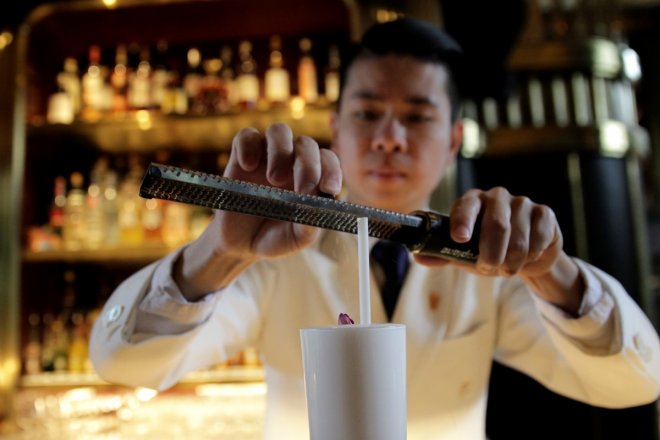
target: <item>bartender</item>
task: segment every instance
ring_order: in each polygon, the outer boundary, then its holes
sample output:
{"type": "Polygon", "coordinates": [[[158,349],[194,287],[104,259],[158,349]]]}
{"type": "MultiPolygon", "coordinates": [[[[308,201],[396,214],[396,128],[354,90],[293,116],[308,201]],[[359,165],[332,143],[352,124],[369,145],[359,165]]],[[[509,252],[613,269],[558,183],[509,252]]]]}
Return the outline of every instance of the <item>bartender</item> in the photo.
{"type": "MultiPolygon", "coordinates": [[[[407,325],[407,361],[408,439],[413,440],[484,440],[488,383],[492,359],[526,374],[556,393],[594,406],[622,408],[652,403],[660,395],[660,343],[657,332],[640,309],[614,277],[564,252],[562,233],[552,209],[498,187],[485,191],[473,189],[457,198],[450,211],[450,235],[456,242],[466,242],[479,231],[479,257],[476,265],[404,254],[407,270],[397,297],[384,301],[374,286],[371,299],[372,322],[397,322],[407,325]]],[[[354,235],[218,210],[203,235],[129,277],[111,296],[93,330],[89,351],[96,371],[107,381],[164,390],[174,385],[188,372],[223,362],[246,346],[259,347],[268,389],[264,439],[309,439],[299,335],[300,328],[335,324],[340,313],[359,316],[357,242],[354,235]]],[[[461,48],[449,35],[424,21],[405,18],[371,27],[344,64],[343,85],[339,104],[331,119],[332,147],[322,148],[311,138],[297,135],[286,125],[276,124],[262,132],[246,127],[235,136],[224,176],[309,194],[340,194],[351,202],[403,213],[429,208],[431,195],[455,158],[462,140],[463,126],[459,117],[461,48]]]]}

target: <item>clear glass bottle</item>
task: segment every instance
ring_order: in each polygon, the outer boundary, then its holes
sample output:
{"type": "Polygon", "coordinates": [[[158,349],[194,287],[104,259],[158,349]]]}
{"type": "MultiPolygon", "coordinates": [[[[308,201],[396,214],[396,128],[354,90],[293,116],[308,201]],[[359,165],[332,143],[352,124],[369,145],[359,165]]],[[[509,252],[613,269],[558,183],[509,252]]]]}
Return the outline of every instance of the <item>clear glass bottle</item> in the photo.
{"type": "Polygon", "coordinates": [[[82,373],[86,371],[86,367],[88,356],[88,343],[86,323],[84,314],[80,312],[74,312],[71,318],[71,325],[69,341],[67,353],[68,361],[67,363],[68,371],[74,373],[82,373]]]}
{"type": "Polygon", "coordinates": [[[152,70],[150,59],[150,51],[148,46],[143,46],[140,50],[140,60],[134,75],[129,80],[128,100],[129,108],[133,110],[147,109],[151,108],[151,92],[152,70]]]}
{"type": "Polygon", "coordinates": [[[81,114],[84,120],[89,121],[97,121],[102,116],[102,112],[104,105],[104,81],[103,72],[101,64],[101,50],[99,46],[94,45],[89,48],[88,57],[89,63],[87,69],[82,77],[82,107],[81,114]]]}
{"type": "Polygon", "coordinates": [[[302,38],[299,43],[301,54],[298,66],[298,94],[304,99],[306,103],[315,103],[318,98],[318,92],[317,71],[316,64],[311,54],[312,42],[310,38],[302,38]]]}
{"type": "Polygon", "coordinates": [[[90,181],[87,189],[87,193],[85,205],[85,211],[87,230],[85,247],[91,249],[99,249],[104,245],[105,235],[104,197],[102,188],[105,174],[108,170],[108,158],[102,155],[96,162],[90,174],[90,181]]]}
{"type": "Polygon", "coordinates": [[[183,88],[186,94],[189,110],[193,108],[201,87],[203,76],[204,76],[201,65],[202,57],[200,50],[196,47],[191,47],[187,53],[187,69],[183,79],[183,88]]]}
{"type": "Polygon", "coordinates": [[[57,81],[63,91],[70,96],[73,109],[74,115],[79,115],[82,103],[81,84],[81,80],[78,65],[78,61],[73,57],[65,57],[63,71],[57,75],[57,81]]]}
{"type": "Polygon", "coordinates": [[[205,73],[202,79],[197,97],[193,108],[193,112],[199,114],[217,114],[227,110],[227,93],[220,75],[222,63],[221,58],[212,58],[204,60],[203,64],[205,73]]]}
{"type": "Polygon", "coordinates": [[[103,178],[102,188],[103,202],[104,228],[105,226],[104,247],[117,247],[120,243],[120,234],[118,214],[119,212],[118,177],[116,170],[112,169],[108,169],[103,178]]]}
{"type": "Polygon", "coordinates": [[[234,109],[239,105],[239,98],[238,85],[235,71],[232,65],[233,59],[233,52],[231,46],[225,45],[221,48],[220,57],[222,64],[220,74],[227,92],[227,102],[229,110],[234,109]]]}
{"type": "Polygon", "coordinates": [[[126,113],[128,109],[128,80],[129,76],[128,55],[126,44],[121,44],[117,46],[115,56],[115,64],[110,75],[110,82],[113,92],[113,111],[115,114],[122,115],[126,113]]]}
{"type": "Polygon", "coordinates": [[[167,115],[174,114],[183,115],[188,113],[189,106],[188,97],[183,85],[182,77],[180,73],[175,60],[171,58],[168,68],[168,81],[165,88],[163,97],[160,108],[161,112],[167,115]]]}
{"type": "Polygon", "coordinates": [[[286,104],[290,97],[290,80],[288,71],[284,67],[281,38],[278,34],[270,37],[270,50],[269,67],[265,74],[265,96],[269,104],[276,106],[286,104]]]}
{"type": "Polygon", "coordinates": [[[52,124],[69,124],[73,122],[76,117],[80,112],[81,106],[81,81],[78,72],[78,65],[76,59],[72,57],[65,58],[63,70],[56,76],[57,91],[50,96],[48,102],[47,117],[47,121],[52,124]]]}
{"type": "Polygon", "coordinates": [[[63,317],[61,316],[56,316],[53,320],[50,327],[50,332],[52,336],[53,350],[53,372],[65,372],[68,368],[68,356],[69,338],[63,317]]]}
{"type": "Polygon", "coordinates": [[[325,95],[326,100],[330,103],[338,102],[340,90],[340,56],[338,48],[336,45],[331,45],[329,49],[329,57],[324,79],[325,95]]]}
{"type": "Polygon", "coordinates": [[[55,343],[55,335],[52,330],[52,326],[54,321],[54,316],[52,312],[47,312],[42,315],[42,333],[41,338],[42,342],[41,355],[41,371],[46,372],[50,372],[54,371],[55,343]]]}
{"type": "Polygon", "coordinates": [[[54,180],[53,196],[49,212],[49,226],[51,227],[54,234],[60,237],[62,236],[64,223],[66,199],[66,178],[63,176],[57,176],[54,180]]]}
{"type": "Polygon", "coordinates": [[[167,88],[170,81],[171,72],[167,68],[167,58],[169,47],[167,41],[161,39],[157,44],[154,58],[153,73],[151,79],[151,85],[150,89],[151,93],[151,107],[158,110],[161,109],[166,93],[167,88]]]}
{"type": "Polygon", "coordinates": [[[136,246],[142,244],[145,240],[142,219],[144,201],[139,196],[139,189],[144,170],[137,155],[130,155],[128,171],[120,184],[119,194],[120,200],[119,205],[118,220],[120,236],[120,243],[125,246],[136,246]]]}
{"type": "Polygon", "coordinates": [[[67,194],[64,210],[63,237],[63,245],[66,250],[78,250],[82,249],[86,240],[87,228],[85,216],[85,205],[86,193],[83,188],[84,179],[81,173],[76,171],[71,174],[70,179],[70,188],[67,194]]]}
{"type": "Polygon", "coordinates": [[[38,374],[42,371],[41,358],[41,351],[42,347],[41,340],[41,331],[40,327],[41,321],[40,316],[36,313],[31,313],[28,318],[29,331],[28,334],[28,342],[24,349],[23,359],[24,363],[24,372],[28,375],[38,374]]]}
{"type": "Polygon", "coordinates": [[[256,108],[257,103],[260,95],[259,82],[257,75],[257,67],[256,62],[252,55],[252,43],[247,40],[242,40],[239,45],[239,56],[240,62],[239,67],[239,71],[237,79],[238,83],[239,106],[246,109],[256,108]]]}
{"type": "Polygon", "coordinates": [[[190,213],[191,207],[185,204],[171,201],[164,203],[164,212],[162,228],[162,238],[165,245],[171,248],[175,248],[184,244],[190,240],[190,213]]]}

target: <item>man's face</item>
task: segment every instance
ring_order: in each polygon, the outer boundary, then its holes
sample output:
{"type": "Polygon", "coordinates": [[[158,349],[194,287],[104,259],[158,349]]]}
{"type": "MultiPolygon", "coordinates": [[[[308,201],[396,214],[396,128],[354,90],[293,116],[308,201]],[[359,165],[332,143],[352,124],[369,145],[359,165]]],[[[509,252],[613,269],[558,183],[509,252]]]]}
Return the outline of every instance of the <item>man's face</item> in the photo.
{"type": "Polygon", "coordinates": [[[332,121],[333,139],[332,148],[340,159],[350,202],[406,213],[428,207],[431,194],[441,179],[445,169],[454,159],[461,140],[463,126],[459,123],[452,124],[449,98],[446,87],[447,71],[438,64],[418,61],[411,57],[390,55],[383,57],[359,59],[351,66],[342,94],[341,105],[332,121]]]}

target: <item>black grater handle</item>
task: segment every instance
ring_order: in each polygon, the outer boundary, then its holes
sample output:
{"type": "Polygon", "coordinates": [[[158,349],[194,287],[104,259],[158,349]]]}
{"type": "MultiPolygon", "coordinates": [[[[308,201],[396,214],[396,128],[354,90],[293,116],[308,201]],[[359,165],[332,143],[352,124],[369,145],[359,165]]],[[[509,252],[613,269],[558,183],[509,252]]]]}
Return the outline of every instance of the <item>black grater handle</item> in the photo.
{"type": "Polygon", "coordinates": [[[434,211],[416,211],[410,214],[424,218],[424,226],[426,230],[419,242],[409,247],[412,252],[419,255],[432,257],[449,259],[469,263],[475,263],[479,254],[479,236],[480,224],[479,220],[473,229],[474,231],[469,241],[464,243],[460,243],[453,240],[450,235],[450,226],[449,217],[434,211]]]}

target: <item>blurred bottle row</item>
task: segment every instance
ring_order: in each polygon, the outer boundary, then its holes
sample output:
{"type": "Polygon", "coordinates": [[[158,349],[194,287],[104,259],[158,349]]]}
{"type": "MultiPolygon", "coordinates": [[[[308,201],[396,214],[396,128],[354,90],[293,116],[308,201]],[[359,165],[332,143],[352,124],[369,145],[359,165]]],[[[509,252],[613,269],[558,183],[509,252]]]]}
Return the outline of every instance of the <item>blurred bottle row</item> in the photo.
{"type": "Polygon", "coordinates": [[[100,156],[90,171],[86,175],[77,170],[68,176],[55,176],[47,224],[32,226],[28,233],[28,248],[32,251],[42,251],[63,250],[70,251],[112,249],[149,245],[177,247],[195,238],[204,230],[213,215],[210,209],[155,199],[144,199],[139,196],[139,189],[145,170],[141,156],[130,154],[127,169],[122,172],[113,168],[108,156],[100,156]]]}
{"type": "Polygon", "coordinates": [[[111,115],[122,116],[133,110],[156,110],[166,114],[194,114],[198,115],[217,114],[254,108],[264,109],[295,103],[299,105],[334,102],[338,99],[340,57],[337,44],[325,44],[322,70],[317,66],[322,63],[312,54],[313,42],[310,38],[297,38],[298,48],[297,53],[284,53],[283,39],[278,34],[261,43],[268,46],[268,62],[264,69],[258,67],[251,40],[243,40],[234,45],[227,44],[215,49],[190,47],[183,52],[171,50],[163,40],[156,45],[121,44],[112,50],[114,58],[108,56],[109,52],[96,45],[90,47],[86,58],[66,57],[62,70],[55,79],[57,90],[49,96],[46,122],[68,124],[76,120],[95,121],[111,115]]]}
{"type": "MultiPolygon", "coordinates": [[[[27,317],[27,331],[22,353],[24,375],[35,375],[43,373],[94,373],[93,367],[88,356],[88,348],[90,332],[95,320],[99,317],[104,298],[90,298],[86,295],[80,295],[78,291],[92,288],[79,279],[78,274],[75,269],[68,269],[63,272],[63,292],[61,298],[61,303],[49,308],[44,303],[32,304],[27,317]]],[[[248,348],[234,355],[223,364],[213,366],[209,369],[222,368],[228,366],[245,366],[256,367],[261,365],[259,354],[255,348],[248,348]]],[[[111,286],[105,286],[96,293],[100,296],[107,295],[111,286]]]]}

